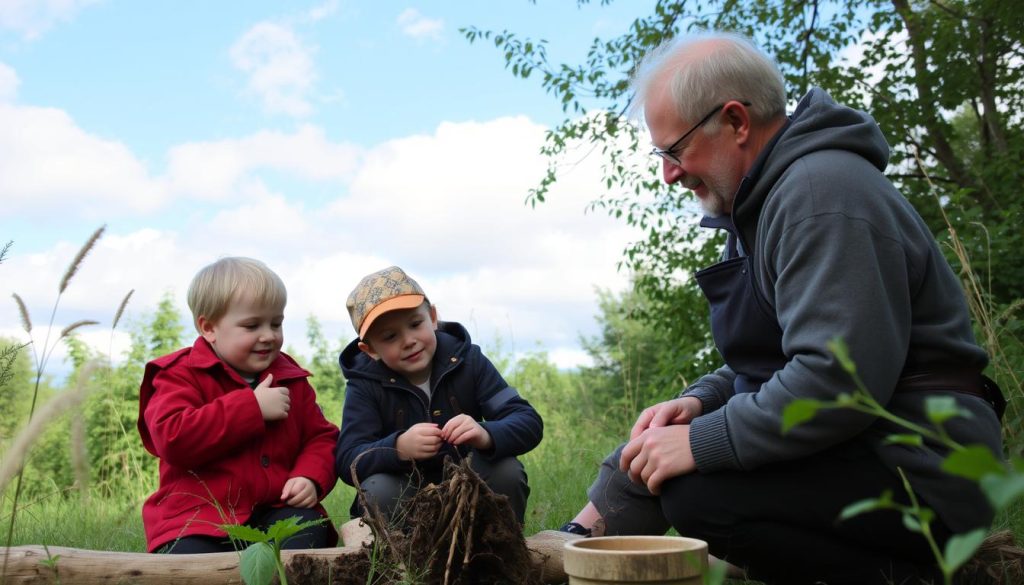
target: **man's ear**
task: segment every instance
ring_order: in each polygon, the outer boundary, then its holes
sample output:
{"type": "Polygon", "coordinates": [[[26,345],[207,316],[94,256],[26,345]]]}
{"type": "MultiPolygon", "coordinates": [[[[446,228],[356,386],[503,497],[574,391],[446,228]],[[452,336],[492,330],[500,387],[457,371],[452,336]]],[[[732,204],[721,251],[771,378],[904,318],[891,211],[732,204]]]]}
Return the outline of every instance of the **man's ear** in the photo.
{"type": "Polygon", "coordinates": [[[734,135],[736,143],[741,145],[746,143],[750,137],[750,115],[748,109],[739,102],[734,101],[727,104],[724,110],[726,119],[726,123],[732,131],[734,135]]]}
{"type": "Polygon", "coordinates": [[[437,331],[438,325],[437,312],[435,306],[431,304],[429,308],[429,313],[433,329],[437,331]]]}
{"type": "Polygon", "coordinates": [[[197,320],[197,325],[201,335],[208,343],[213,344],[216,340],[215,323],[212,322],[204,316],[200,316],[197,320]]]}
{"type": "Polygon", "coordinates": [[[372,359],[376,361],[380,359],[379,354],[373,351],[372,347],[368,344],[363,341],[359,341],[357,345],[360,350],[367,355],[372,359]]]}

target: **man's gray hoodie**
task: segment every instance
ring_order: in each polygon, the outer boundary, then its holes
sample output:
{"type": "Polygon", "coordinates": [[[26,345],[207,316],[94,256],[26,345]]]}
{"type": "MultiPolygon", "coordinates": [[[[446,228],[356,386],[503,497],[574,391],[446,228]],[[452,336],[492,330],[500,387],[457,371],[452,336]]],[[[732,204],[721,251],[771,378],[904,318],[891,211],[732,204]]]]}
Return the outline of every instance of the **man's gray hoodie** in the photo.
{"type": "MultiPolygon", "coordinates": [[[[819,411],[814,419],[781,436],[782,413],[786,405],[797,398],[832,400],[856,387],[825,344],[836,336],[844,340],[865,386],[889,411],[926,427],[925,398],[942,392],[893,392],[902,372],[939,366],[979,371],[988,363],[986,354],[975,342],[963,290],[924,222],[883,173],[890,150],[875,121],[866,114],[837,104],[821,89],[814,89],[802,99],[795,113],[767,154],[747,193],[734,203],[733,216],[741,249],[752,255],[756,285],[776,314],[787,363],[755,392],[735,393],[733,387],[734,372],[727,366],[697,380],[685,393],[700,398],[705,413],[691,422],[690,442],[700,472],[753,469],[769,463],[798,459],[852,440],[872,448],[890,469],[903,469],[916,492],[956,533],[989,523],[993,512],[977,486],[938,470],[945,450],[937,446],[885,445],[887,435],[908,432],[892,423],[847,409],[819,411]]],[[[972,417],[952,419],[944,426],[953,439],[963,444],[984,444],[1001,457],[1000,425],[991,406],[977,396],[947,391],[972,417]]]]}

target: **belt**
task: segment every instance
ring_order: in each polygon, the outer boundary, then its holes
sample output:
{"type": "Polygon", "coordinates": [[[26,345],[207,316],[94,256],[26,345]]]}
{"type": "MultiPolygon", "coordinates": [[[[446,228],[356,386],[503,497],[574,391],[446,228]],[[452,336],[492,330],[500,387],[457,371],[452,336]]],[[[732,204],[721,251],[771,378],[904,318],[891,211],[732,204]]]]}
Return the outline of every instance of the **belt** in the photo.
{"type": "Polygon", "coordinates": [[[995,411],[1000,421],[1006,408],[1006,402],[999,387],[994,381],[975,370],[962,370],[936,369],[934,370],[922,370],[904,374],[898,381],[894,391],[900,393],[922,391],[951,391],[976,396],[987,402],[995,411]]]}

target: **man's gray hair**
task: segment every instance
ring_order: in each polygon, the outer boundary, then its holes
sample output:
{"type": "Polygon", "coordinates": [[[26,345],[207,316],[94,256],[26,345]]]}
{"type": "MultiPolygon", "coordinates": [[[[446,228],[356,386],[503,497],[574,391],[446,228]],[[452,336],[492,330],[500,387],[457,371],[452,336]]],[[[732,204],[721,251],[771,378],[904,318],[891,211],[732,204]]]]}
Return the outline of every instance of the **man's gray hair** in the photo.
{"type": "MultiPolygon", "coordinates": [[[[668,40],[650,52],[638,65],[631,81],[633,97],[628,112],[629,118],[638,119],[642,117],[644,105],[653,82],[666,74],[670,75],[670,90],[679,116],[684,120],[696,122],[715,106],[733,100],[750,102],[749,111],[756,122],[766,122],[785,115],[786,97],[783,78],[776,63],[755,46],[746,36],[727,32],[709,32],[668,40]],[[716,47],[697,59],[688,55],[696,45],[714,41],[716,47]]],[[[707,129],[715,128],[712,123],[707,129]]]]}

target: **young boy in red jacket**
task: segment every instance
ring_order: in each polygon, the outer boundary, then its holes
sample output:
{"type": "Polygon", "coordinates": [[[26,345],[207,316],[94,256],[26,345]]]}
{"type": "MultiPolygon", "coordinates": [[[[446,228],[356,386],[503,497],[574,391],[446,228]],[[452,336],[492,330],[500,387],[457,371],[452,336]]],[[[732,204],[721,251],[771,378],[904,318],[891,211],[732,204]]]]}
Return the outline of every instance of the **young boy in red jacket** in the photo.
{"type": "MultiPolygon", "coordinates": [[[[235,257],[222,259],[200,270],[189,287],[188,301],[199,336],[194,345],[147,363],[141,388],[138,426],[145,448],[160,459],[160,488],[145,501],[142,512],[149,552],[186,554],[231,551],[236,549],[219,525],[244,524],[264,530],[278,520],[296,516],[305,521],[327,518],[320,501],[334,488],[333,451],[339,429],[325,418],[306,379],[310,374],[281,350],[283,313],[287,296],[283,281],[260,261],[235,257]]],[[[328,519],[318,525],[309,527],[283,543],[283,548],[312,548],[334,546],[338,536],[328,519]]]]}

